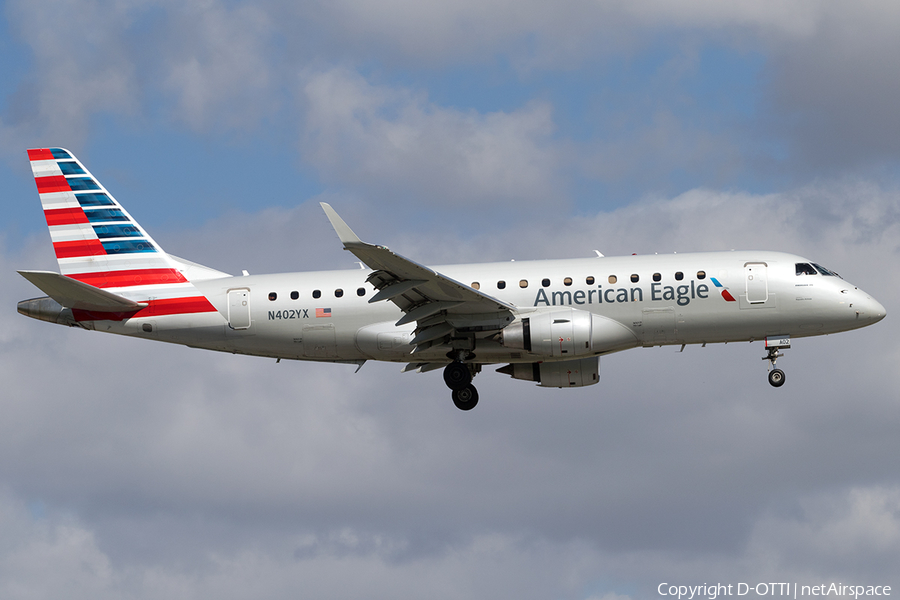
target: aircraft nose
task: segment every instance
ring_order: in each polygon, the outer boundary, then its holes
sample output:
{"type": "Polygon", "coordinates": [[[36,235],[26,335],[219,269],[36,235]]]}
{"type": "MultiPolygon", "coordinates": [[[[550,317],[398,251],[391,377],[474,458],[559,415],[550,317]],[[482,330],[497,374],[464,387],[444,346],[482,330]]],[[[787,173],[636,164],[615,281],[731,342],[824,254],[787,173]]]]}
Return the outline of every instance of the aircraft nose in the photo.
{"type": "Polygon", "coordinates": [[[873,319],[873,323],[882,320],[886,315],[886,310],[884,306],[879,302],[873,298],[869,297],[868,300],[870,305],[868,309],[872,319],[873,319]]]}
{"type": "Polygon", "coordinates": [[[857,318],[866,320],[870,325],[883,319],[886,315],[886,310],[884,306],[871,296],[861,290],[857,290],[861,296],[854,302],[852,307],[856,310],[857,318]]]}

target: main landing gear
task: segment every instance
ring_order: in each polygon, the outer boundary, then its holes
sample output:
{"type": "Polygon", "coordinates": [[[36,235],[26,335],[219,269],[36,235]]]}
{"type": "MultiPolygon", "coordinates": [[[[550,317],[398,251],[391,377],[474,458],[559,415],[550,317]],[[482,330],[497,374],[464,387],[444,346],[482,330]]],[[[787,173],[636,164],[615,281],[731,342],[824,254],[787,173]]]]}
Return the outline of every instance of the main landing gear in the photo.
{"type": "Polygon", "coordinates": [[[764,360],[769,360],[771,364],[771,370],[769,371],[768,378],[769,383],[774,387],[781,387],[785,382],[785,375],[784,371],[775,367],[777,358],[785,355],[778,351],[783,347],[779,346],[767,348],[767,356],[762,358],[764,360]]]}
{"type": "Polygon", "coordinates": [[[452,398],[455,405],[458,409],[467,411],[472,409],[477,405],[479,397],[476,389],[471,383],[475,373],[479,370],[477,365],[473,365],[465,364],[459,361],[454,361],[445,367],[443,375],[445,383],[452,391],[452,398]]]}

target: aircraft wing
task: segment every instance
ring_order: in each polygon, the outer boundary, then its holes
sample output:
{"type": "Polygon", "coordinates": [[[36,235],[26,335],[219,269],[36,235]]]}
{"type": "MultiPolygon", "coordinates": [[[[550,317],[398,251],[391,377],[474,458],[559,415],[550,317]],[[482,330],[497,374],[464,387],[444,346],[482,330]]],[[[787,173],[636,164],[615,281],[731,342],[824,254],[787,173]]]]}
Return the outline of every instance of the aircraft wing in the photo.
{"type": "Polygon", "coordinates": [[[102,312],[124,312],[137,311],[146,305],[128,299],[54,272],[46,271],[17,271],[23,276],[54,300],[64,307],[68,308],[102,312]]]}
{"type": "Polygon", "coordinates": [[[411,343],[416,346],[413,353],[447,342],[450,337],[465,337],[470,334],[479,337],[492,335],[513,321],[515,306],[486,294],[393,252],[386,247],[363,242],[347,225],[328,203],[320,203],[343,245],[373,271],[367,279],[378,291],[368,302],[391,300],[406,314],[397,321],[398,326],[415,321],[417,325],[416,334],[411,343]]]}

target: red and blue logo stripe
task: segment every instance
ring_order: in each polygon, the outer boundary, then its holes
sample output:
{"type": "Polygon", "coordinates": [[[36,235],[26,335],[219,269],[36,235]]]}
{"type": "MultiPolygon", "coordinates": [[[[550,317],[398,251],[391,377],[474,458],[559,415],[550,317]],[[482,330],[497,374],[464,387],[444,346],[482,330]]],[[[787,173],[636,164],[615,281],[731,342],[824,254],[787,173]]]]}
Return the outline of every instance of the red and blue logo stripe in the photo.
{"type": "Polygon", "coordinates": [[[721,294],[724,299],[729,302],[735,302],[735,299],[728,290],[728,288],[724,286],[715,278],[711,276],[710,280],[714,283],[715,287],[721,289],[721,294]]]}

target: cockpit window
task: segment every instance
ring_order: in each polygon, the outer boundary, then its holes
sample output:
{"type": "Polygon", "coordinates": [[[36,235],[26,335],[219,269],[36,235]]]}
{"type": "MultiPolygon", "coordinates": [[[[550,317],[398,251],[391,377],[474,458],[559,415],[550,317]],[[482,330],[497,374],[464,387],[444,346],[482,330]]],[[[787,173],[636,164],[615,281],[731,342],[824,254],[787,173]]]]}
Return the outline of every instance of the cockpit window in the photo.
{"type": "Polygon", "coordinates": [[[840,278],[840,275],[835,272],[825,268],[818,264],[814,263],[812,264],[818,272],[824,276],[834,276],[840,278]]]}
{"type": "Polygon", "coordinates": [[[811,264],[807,263],[796,263],[795,267],[796,269],[796,275],[800,276],[803,275],[816,275],[817,273],[815,269],[811,264]]]}

